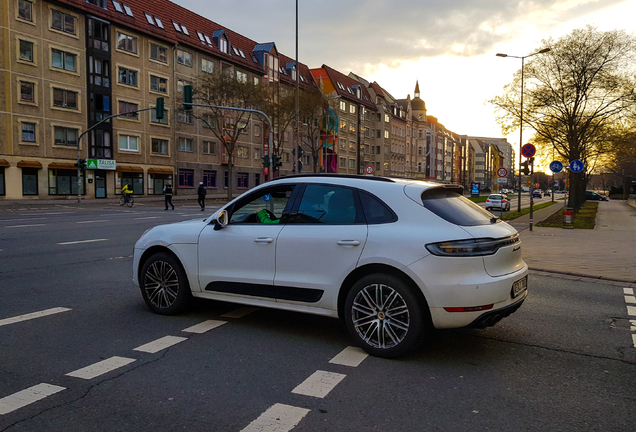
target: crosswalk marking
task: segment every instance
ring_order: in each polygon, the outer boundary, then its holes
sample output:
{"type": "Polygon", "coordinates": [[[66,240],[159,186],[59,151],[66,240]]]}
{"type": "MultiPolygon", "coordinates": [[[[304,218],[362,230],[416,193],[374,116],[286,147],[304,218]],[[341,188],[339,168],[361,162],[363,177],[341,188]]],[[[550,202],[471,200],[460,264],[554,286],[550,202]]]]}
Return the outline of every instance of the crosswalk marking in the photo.
{"type": "Polygon", "coordinates": [[[0,415],[4,415],[35,402],[66,389],[63,387],[57,386],[45,383],[42,383],[18,392],[0,399],[0,415]]]}
{"type": "Polygon", "coordinates": [[[66,374],[68,376],[84,379],[91,379],[127,365],[137,360],[134,359],[114,356],[107,359],[77,370],[66,374]]]}
{"type": "Polygon", "coordinates": [[[295,388],[292,393],[315,397],[319,398],[323,398],[339,383],[346,377],[346,375],[337,373],[318,370],[315,372],[302,383],[295,388]]]}
{"type": "Polygon", "coordinates": [[[294,428],[310,410],[308,409],[277,403],[263,413],[245,428],[240,432],[286,432],[294,428]]]}
{"type": "Polygon", "coordinates": [[[201,334],[227,323],[227,321],[213,320],[208,320],[203,322],[182,330],[184,332],[196,333],[201,334]]]}
{"type": "Polygon", "coordinates": [[[353,367],[357,367],[364,360],[368,357],[368,353],[357,347],[353,347],[349,346],[328,362],[334,364],[338,364],[353,367]]]}
{"type": "Polygon", "coordinates": [[[156,340],[133,349],[136,351],[151,353],[155,353],[174,345],[188,339],[184,337],[170,336],[166,336],[156,340]]]}
{"type": "Polygon", "coordinates": [[[0,326],[2,326],[16,323],[33,319],[55,314],[68,311],[72,309],[61,307],[54,308],[13,317],[0,320],[0,326]]]}
{"type": "Polygon", "coordinates": [[[625,295],[634,295],[634,289],[632,288],[623,288],[623,291],[625,295]]]}

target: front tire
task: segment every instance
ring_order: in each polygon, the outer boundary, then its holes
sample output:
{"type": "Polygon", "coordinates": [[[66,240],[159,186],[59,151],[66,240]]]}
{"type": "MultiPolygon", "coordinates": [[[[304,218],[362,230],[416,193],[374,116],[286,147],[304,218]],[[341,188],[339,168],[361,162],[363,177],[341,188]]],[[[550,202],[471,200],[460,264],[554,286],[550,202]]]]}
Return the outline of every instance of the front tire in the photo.
{"type": "Polygon", "coordinates": [[[385,274],[372,274],[363,277],[355,283],[349,292],[345,301],[344,316],[348,330],[358,346],[372,355],[387,358],[393,358],[408,353],[417,347],[424,338],[431,327],[427,312],[422,311],[422,305],[410,287],[397,277],[385,274]]]}
{"type": "Polygon", "coordinates": [[[176,258],[170,254],[164,252],[160,252],[150,257],[143,266],[139,279],[140,287],[144,301],[153,312],[164,315],[172,315],[177,314],[185,308],[191,299],[191,292],[185,271],[182,266],[176,258]]]}

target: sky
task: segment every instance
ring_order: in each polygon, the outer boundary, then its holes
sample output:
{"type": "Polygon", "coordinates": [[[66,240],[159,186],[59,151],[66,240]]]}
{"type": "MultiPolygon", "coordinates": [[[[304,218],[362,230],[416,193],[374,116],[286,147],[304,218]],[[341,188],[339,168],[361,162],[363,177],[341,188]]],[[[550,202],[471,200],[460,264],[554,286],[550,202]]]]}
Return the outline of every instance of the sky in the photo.
{"type": "MultiPolygon", "coordinates": [[[[521,59],[495,57],[496,53],[525,56],[545,47],[543,40],[557,39],[589,24],[603,30],[621,29],[636,35],[636,0],[402,0],[398,2],[386,0],[326,0],[318,1],[299,0],[298,60],[314,69],[325,64],[345,74],[353,72],[371,81],[376,81],[395,98],[413,97],[416,79],[428,112],[453,132],[468,136],[503,137],[493,109],[486,101],[502,92],[521,65],[521,59]]],[[[260,43],[275,42],[279,51],[294,59],[296,47],[296,2],[292,0],[241,0],[171,0],[221,25],[260,43]]],[[[515,149],[519,147],[519,131],[506,136],[515,149]]],[[[533,131],[524,128],[524,144],[533,131]]]]}

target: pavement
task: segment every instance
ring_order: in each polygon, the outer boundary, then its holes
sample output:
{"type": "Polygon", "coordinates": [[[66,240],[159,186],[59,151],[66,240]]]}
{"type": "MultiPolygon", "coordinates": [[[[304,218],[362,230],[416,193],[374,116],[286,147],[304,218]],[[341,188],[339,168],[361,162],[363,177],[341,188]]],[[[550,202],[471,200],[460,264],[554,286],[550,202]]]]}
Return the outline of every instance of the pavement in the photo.
{"type": "MultiPolygon", "coordinates": [[[[529,214],[507,222],[520,232],[522,243],[522,255],[531,271],[553,273],[573,278],[592,278],[607,282],[616,282],[628,287],[636,287],[636,208],[630,207],[626,201],[612,200],[606,202],[600,202],[595,229],[591,230],[536,227],[536,224],[552,215],[562,207],[562,201],[533,213],[533,230],[529,231],[529,214]]],[[[119,206],[119,197],[100,200],[88,200],[78,203],[76,199],[60,200],[8,200],[0,202],[0,211],[9,211],[22,210],[42,205],[51,205],[69,208],[80,208],[90,206],[119,206]]],[[[163,196],[135,198],[135,206],[162,207],[164,203],[163,196]]],[[[197,206],[196,196],[181,197],[175,196],[173,200],[175,206],[197,206]]],[[[205,200],[208,206],[222,205],[225,201],[220,200],[205,200]]]]}

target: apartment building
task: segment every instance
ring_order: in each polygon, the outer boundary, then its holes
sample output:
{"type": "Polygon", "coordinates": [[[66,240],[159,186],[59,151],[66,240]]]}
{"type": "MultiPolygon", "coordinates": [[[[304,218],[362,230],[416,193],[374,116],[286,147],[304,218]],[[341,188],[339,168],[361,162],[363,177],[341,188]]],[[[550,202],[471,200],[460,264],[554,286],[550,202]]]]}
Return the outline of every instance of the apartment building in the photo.
{"type": "MultiPolygon", "coordinates": [[[[229,178],[225,148],[199,118],[206,115],[205,110],[185,111],[181,107],[183,86],[196,83],[205,74],[230,74],[241,80],[271,87],[273,95],[294,87],[297,73],[301,90],[316,85],[309,69],[278,52],[274,43],[261,44],[166,0],[150,3],[137,0],[60,0],[55,2],[22,0],[0,0],[0,41],[6,49],[0,61],[0,86],[8,90],[0,94],[0,198],[73,197],[79,192],[87,198],[115,197],[124,184],[130,184],[136,195],[158,195],[167,181],[174,182],[176,194],[194,194],[200,180],[205,183],[211,196],[225,196],[229,182],[237,192],[252,187],[265,180],[261,158],[267,145],[268,129],[263,119],[253,116],[241,134],[234,157],[233,177],[229,178]],[[90,160],[89,168],[78,182],[75,164],[78,158],[90,160]],[[164,98],[167,114],[159,120],[153,108],[159,96],[164,98]],[[105,122],[110,115],[125,114],[105,122]]],[[[292,171],[293,163],[289,155],[293,140],[288,138],[283,145],[283,173],[292,171]]],[[[290,137],[289,131],[280,131],[280,135],[290,137]]]]}

